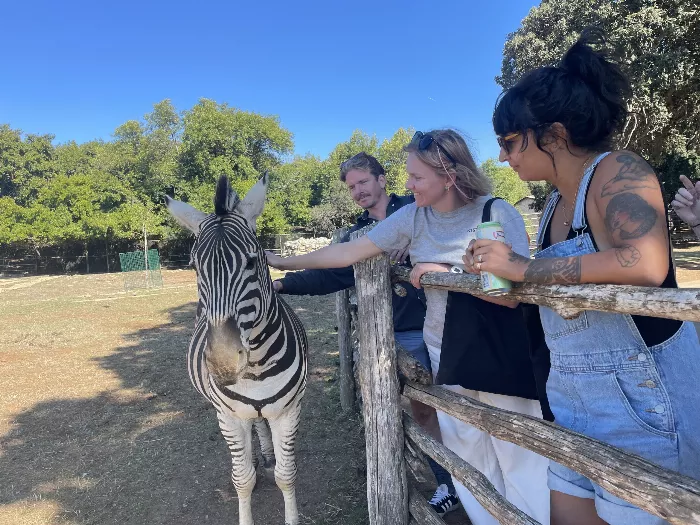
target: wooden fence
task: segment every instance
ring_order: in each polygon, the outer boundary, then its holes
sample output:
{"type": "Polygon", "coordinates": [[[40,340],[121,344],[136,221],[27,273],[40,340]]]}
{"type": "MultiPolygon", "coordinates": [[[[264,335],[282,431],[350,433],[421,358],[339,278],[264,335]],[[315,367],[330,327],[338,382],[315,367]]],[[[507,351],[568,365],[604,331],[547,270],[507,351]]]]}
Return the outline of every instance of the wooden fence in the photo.
{"type": "MultiPolygon", "coordinates": [[[[392,280],[408,281],[408,270],[400,267],[391,268],[385,255],[355,264],[357,303],[357,325],[353,329],[359,337],[360,352],[359,375],[366,439],[368,508],[371,525],[443,524],[412,483],[406,472],[416,473],[422,454],[430,456],[460,481],[491,514],[505,525],[539,523],[506,500],[481,473],[423,431],[401,408],[401,396],[427,404],[500,439],[517,444],[581,473],[613,494],[674,524],[700,524],[700,482],[664,469],[635,455],[545,421],[495,408],[431,384],[433,378],[419,363],[394,344],[391,295],[392,280]]],[[[550,307],[568,319],[588,309],[700,322],[700,289],[665,289],[624,286],[590,285],[549,286],[527,284],[516,286],[506,298],[550,307]]],[[[338,328],[341,357],[341,398],[344,408],[350,409],[354,403],[352,363],[352,307],[346,290],[337,296],[338,328]]],[[[477,296],[483,295],[479,279],[468,274],[428,273],[420,279],[423,286],[468,293],[477,296]]]]}

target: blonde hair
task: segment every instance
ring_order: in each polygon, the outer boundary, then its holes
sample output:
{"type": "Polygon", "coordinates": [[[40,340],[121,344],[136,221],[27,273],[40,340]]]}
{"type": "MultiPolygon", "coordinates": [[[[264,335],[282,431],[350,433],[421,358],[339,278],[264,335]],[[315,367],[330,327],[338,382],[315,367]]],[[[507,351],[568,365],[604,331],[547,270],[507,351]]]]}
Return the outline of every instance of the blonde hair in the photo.
{"type": "Polygon", "coordinates": [[[469,200],[489,194],[492,190],[492,182],[477,166],[465,140],[460,133],[452,129],[442,129],[428,131],[424,134],[433,136],[433,142],[427,149],[421,150],[417,142],[412,141],[403,148],[404,152],[413,153],[424,163],[434,169],[436,173],[450,179],[462,196],[469,200]],[[447,155],[457,162],[452,162],[447,155]]]}

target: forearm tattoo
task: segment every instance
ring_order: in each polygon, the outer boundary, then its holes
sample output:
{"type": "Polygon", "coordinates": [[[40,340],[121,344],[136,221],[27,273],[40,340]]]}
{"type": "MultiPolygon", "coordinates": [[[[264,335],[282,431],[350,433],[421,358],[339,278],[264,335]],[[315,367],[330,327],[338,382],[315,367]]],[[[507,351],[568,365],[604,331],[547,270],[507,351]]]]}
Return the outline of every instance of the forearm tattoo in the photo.
{"type": "Polygon", "coordinates": [[[581,258],[577,256],[565,257],[530,261],[524,275],[526,281],[543,284],[569,284],[581,282],[581,258]]]}
{"type": "Polygon", "coordinates": [[[536,260],[529,259],[511,251],[509,255],[509,261],[512,262],[522,263],[527,265],[524,275],[524,281],[542,284],[568,284],[581,282],[581,261],[580,257],[567,257],[536,260]]]}

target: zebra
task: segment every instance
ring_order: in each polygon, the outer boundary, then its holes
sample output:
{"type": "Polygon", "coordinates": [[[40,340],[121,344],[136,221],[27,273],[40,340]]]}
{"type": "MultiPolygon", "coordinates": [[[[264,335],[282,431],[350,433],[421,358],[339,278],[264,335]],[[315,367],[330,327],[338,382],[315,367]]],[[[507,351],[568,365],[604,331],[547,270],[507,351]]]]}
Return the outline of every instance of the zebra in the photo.
{"type": "Polygon", "coordinates": [[[210,401],[215,407],[220,428],[232,455],[232,480],[239,497],[239,525],[254,525],[250,498],[256,482],[252,446],[252,427],[256,428],[265,460],[268,464],[270,435],[275,458],[274,477],[284,497],[286,525],[299,525],[295,491],[296,474],[295,443],[300,417],[300,404],[307,382],[307,338],[302,324],[291,308],[274,292],[265,255],[255,235],[256,220],[263,210],[269,177],[266,173],[241,200],[224,175],[218,181],[214,200],[215,213],[208,215],[185,203],[166,197],[166,208],[180,224],[196,235],[190,258],[197,274],[198,302],[196,324],[187,355],[189,377],[196,390],[210,401]]]}

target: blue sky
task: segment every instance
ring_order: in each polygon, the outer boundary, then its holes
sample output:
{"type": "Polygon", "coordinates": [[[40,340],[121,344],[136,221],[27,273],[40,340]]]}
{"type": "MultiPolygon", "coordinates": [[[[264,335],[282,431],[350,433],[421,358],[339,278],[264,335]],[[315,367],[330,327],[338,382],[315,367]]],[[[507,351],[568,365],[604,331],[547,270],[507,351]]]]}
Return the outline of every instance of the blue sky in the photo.
{"type": "Polygon", "coordinates": [[[203,96],[241,109],[280,116],[282,125],[294,133],[295,153],[324,156],[357,128],[385,139],[401,126],[419,129],[453,126],[470,135],[480,161],[498,154],[490,122],[492,109],[500,90],[493,78],[500,72],[502,46],[508,33],[514,31],[535,2],[524,0],[476,1],[322,1],[194,2],[150,0],[39,2],[3,2],[0,45],[4,51],[0,67],[0,121],[28,133],[54,133],[58,142],[109,139],[115,128],[129,119],[140,119],[158,101],[169,97],[179,110],[190,108],[203,96]]]}

